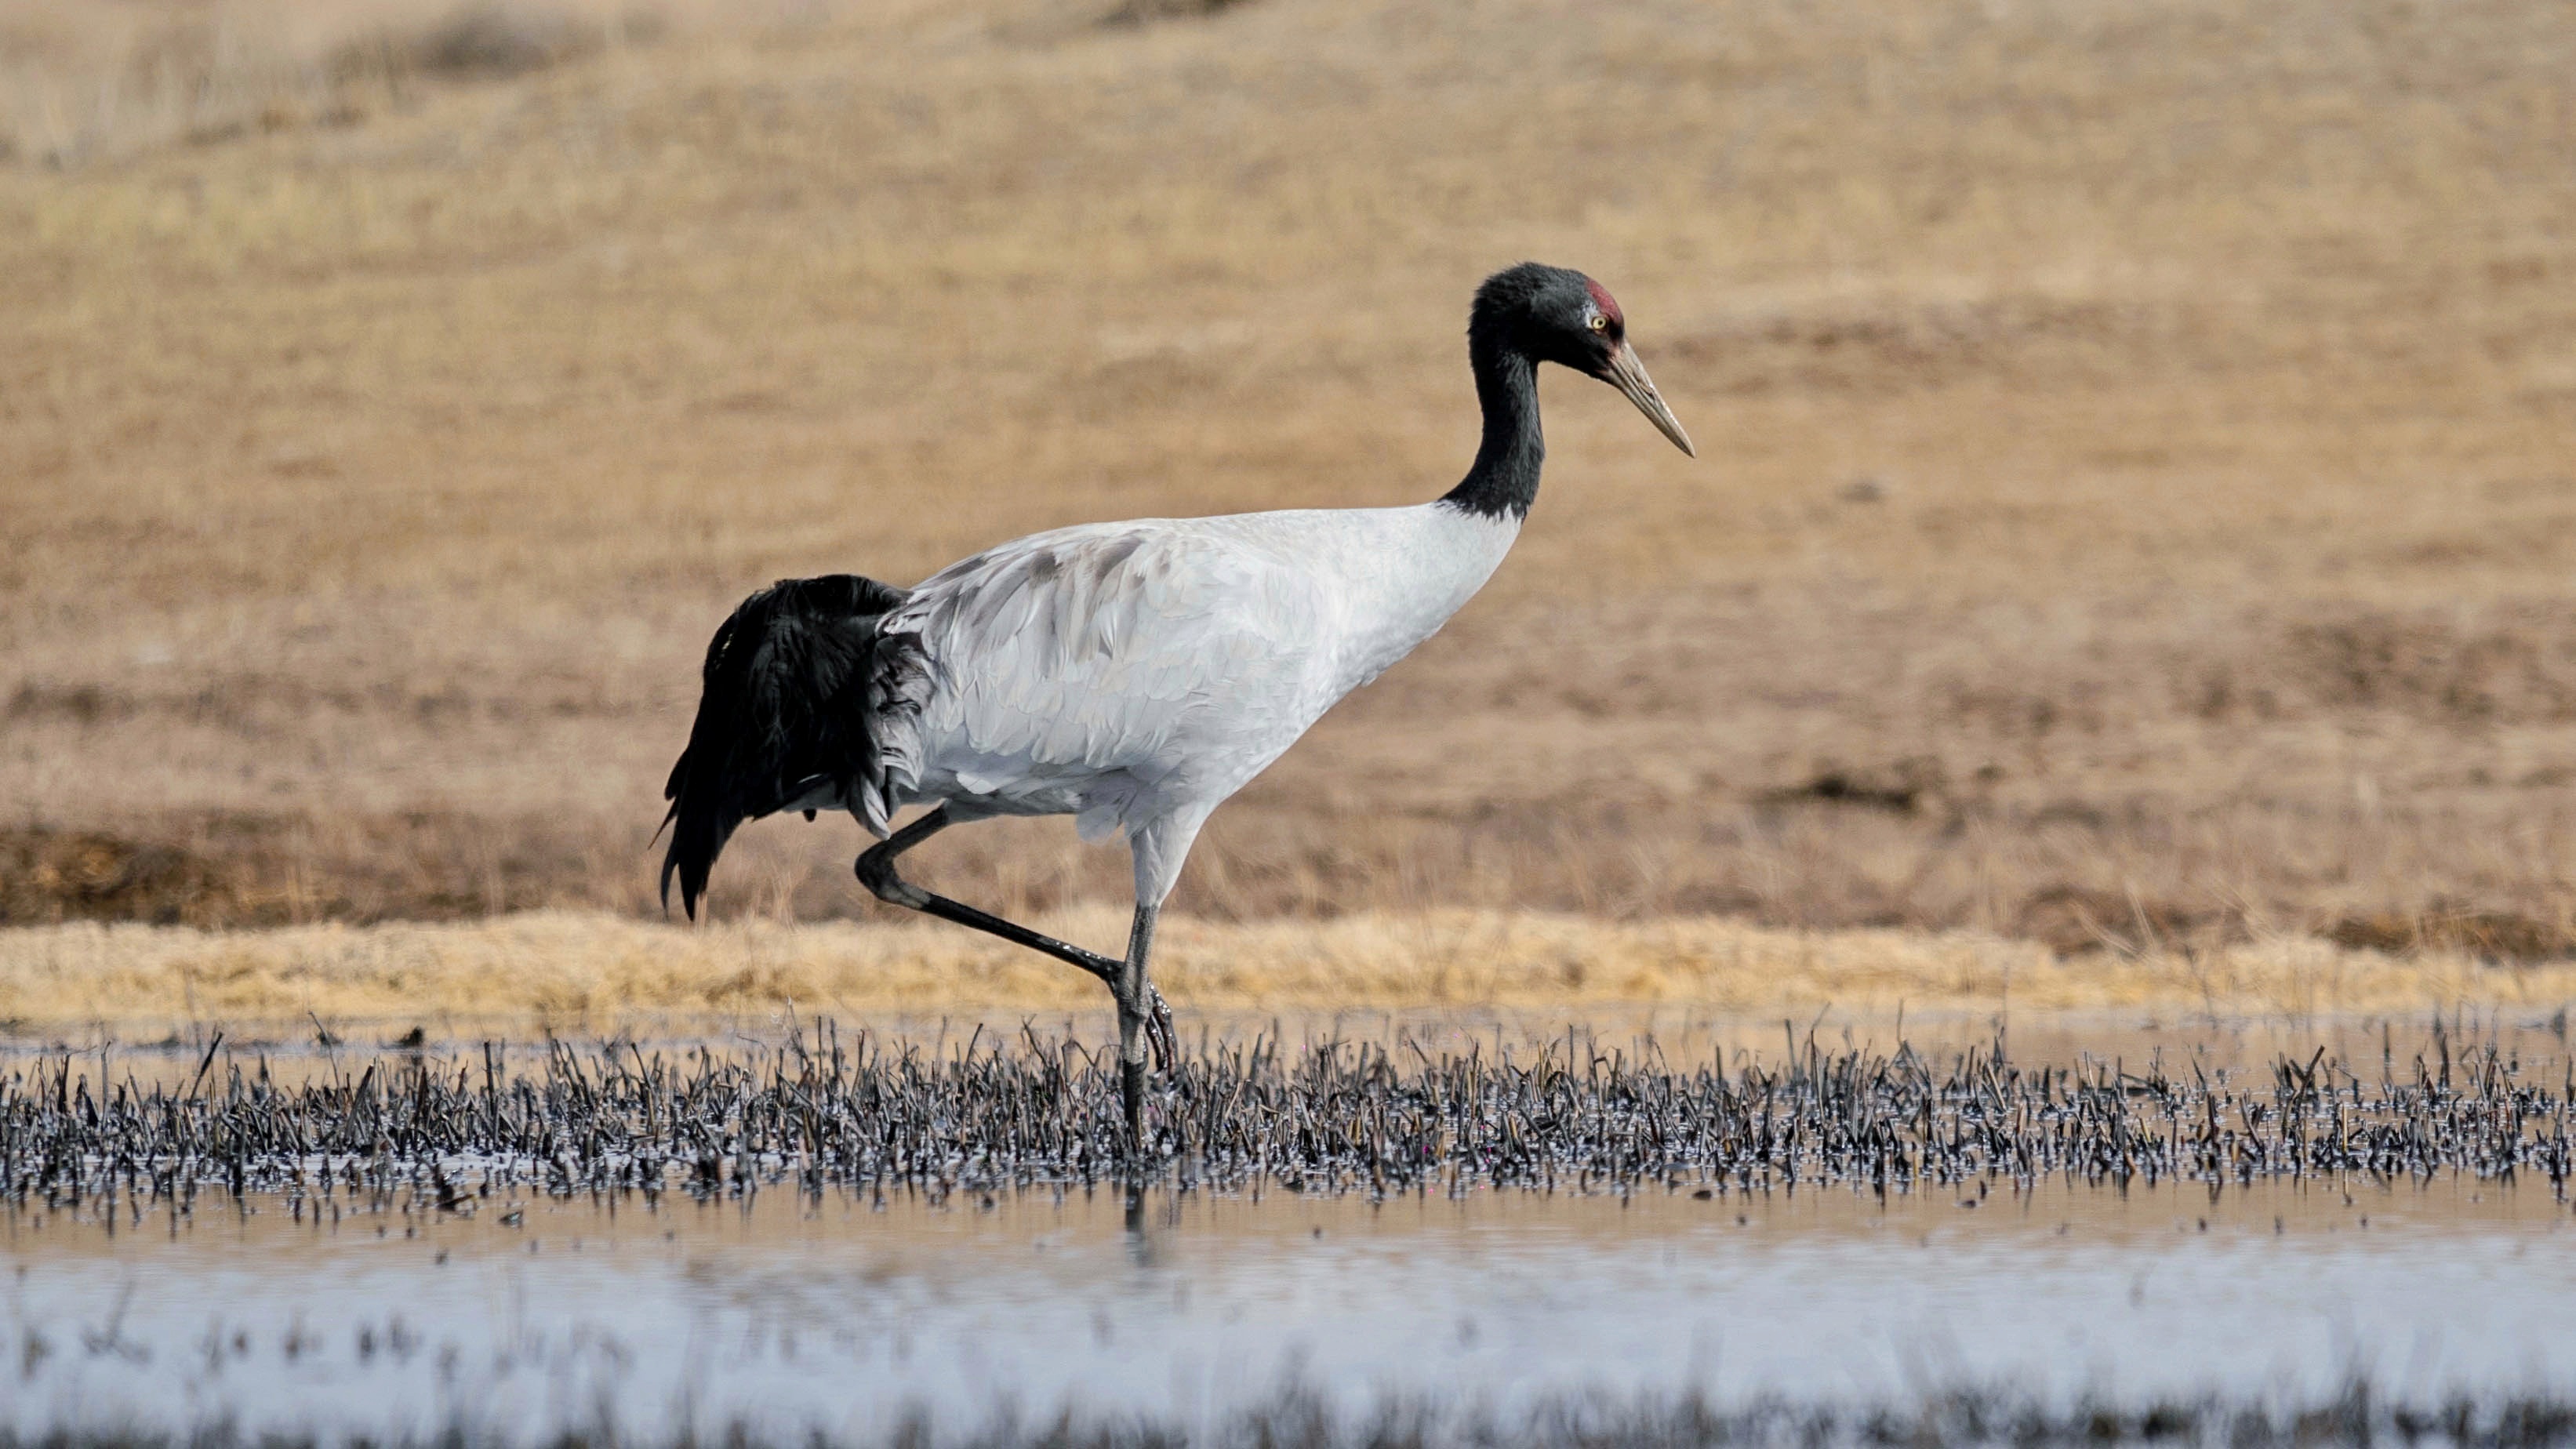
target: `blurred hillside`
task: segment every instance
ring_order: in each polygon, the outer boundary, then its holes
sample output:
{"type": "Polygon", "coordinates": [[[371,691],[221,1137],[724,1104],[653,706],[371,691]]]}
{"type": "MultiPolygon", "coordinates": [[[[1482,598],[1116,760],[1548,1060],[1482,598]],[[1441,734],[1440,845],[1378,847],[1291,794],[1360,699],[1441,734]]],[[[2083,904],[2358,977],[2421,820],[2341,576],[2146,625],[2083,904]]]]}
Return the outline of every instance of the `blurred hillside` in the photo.
{"type": "MultiPolygon", "coordinates": [[[[1217,816],[1178,904],[1220,918],[1504,902],[1625,916],[1717,912],[1774,924],[1978,925],[2081,953],[2299,932],[2533,959],[2576,934],[2576,10],[2502,2],[1939,0],[1895,5],[1248,0],[1202,15],[1084,0],[449,11],[404,0],[0,0],[0,845],[0,920],[96,915],[219,922],[463,915],[553,903],[647,912],[661,775],[685,732],[698,650],[731,602],[772,577],[852,568],[902,583],[989,541],[1086,518],[1427,499],[1462,472],[1477,430],[1459,330],[1476,280],[1528,255],[1602,278],[1704,458],[1681,459],[1606,388],[1550,376],[1551,471],[1523,545],[1483,599],[1217,816]]],[[[1055,822],[959,831],[929,852],[924,878],[1013,911],[1117,896],[1126,868],[1055,822]]],[[[860,916],[847,821],[751,829],[718,874],[720,911],[860,916]]]]}

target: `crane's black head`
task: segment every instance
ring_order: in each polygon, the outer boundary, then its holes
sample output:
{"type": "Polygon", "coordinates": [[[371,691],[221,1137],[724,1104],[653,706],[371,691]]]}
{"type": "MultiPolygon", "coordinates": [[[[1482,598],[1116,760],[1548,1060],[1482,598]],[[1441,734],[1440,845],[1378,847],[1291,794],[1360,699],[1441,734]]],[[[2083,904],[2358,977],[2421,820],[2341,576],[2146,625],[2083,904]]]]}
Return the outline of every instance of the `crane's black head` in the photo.
{"type": "Polygon", "coordinates": [[[1606,289],[1580,272],[1527,261],[1490,276],[1477,290],[1469,327],[1471,350],[1493,349],[1564,366],[1615,385],[1681,450],[1695,457],[1695,448],[1660,396],[1628,342],[1622,311],[1606,289]]]}

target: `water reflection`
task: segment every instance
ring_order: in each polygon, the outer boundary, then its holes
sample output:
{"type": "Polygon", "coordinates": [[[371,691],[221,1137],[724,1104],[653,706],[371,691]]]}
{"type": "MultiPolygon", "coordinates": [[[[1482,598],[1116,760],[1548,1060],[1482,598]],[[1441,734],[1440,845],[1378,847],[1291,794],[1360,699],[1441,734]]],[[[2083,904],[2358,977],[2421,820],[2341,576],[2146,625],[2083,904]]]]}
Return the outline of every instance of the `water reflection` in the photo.
{"type": "Polygon", "coordinates": [[[9,1265],[0,1338],[9,1390],[0,1423],[25,1435],[68,1423],[399,1431],[462,1421],[520,1437],[608,1421],[638,1433],[749,1422],[872,1435],[912,1409],[959,1428],[1012,1404],[1026,1417],[1069,1407],[1205,1425],[1297,1381],[1353,1406],[1408,1395],[1472,1395],[1504,1407],[1548,1394],[1701,1390],[1718,1399],[1901,1396],[1965,1382],[2124,1396],[2319,1390],[2358,1368],[2397,1393],[2559,1388],[2576,1381],[2576,1219],[2549,1191],[2446,1178],[2425,1183],[2107,1189],[1998,1182],[1885,1198],[1846,1189],[1579,1197],[1512,1192],[1367,1200],[1066,1189],[931,1204],[907,1194],[758,1192],[740,1201],[539,1196],[444,1213],[393,1196],[321,1214],[272,1198],[202,1200],[186,1220],[147,1211],[112,1236],[96,1212],[34,1209],[0,1220],[9,1265]]]}

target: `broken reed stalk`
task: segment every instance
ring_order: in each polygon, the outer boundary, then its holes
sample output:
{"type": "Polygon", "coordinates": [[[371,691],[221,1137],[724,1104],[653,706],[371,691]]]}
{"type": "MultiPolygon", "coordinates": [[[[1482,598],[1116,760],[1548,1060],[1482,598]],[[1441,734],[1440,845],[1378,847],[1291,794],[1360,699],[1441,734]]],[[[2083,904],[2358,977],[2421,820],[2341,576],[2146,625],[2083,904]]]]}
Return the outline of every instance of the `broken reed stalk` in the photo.
{"type": "Polygon", "coordinates": [[[1338,1042],[1292,1048],[1273,1038],[1199,1045],[1154,1080],[1146,1151],[1126,1153],[1112,1061],[1070,1039],[977,1037],[947,1051],[841,1033],[828,1021],[784,1045],[736,1054],[553,1042],[528,1066],[489,1044],[469,1060],[409,1051],[332,1064],[321,1079],[283,1082],[265,1056],[207,1051],[185,1086],[141,1083],[102,1055],[46,1054],[0,1073],[0,1195],[18,1203],[191,1201],[197,1191],[409,1191],[438,1206],[458,1206],[494,1187],[719,1195],[791,1183],[806,1191],[903,1185],[935,1196],[1110,1179],[1222,1191],[1463,1192],[1482,1186],[1613,1193],[1658,1185],[1725,1191],[1834,1182],[1893,1189],[1987,1179],[2234,1183],[2321,1176],[2544,1175],[2563,1196],[2571,1166],[2569,1061],[2527,1062],[2492,1045],[2360,1074],[2321,1052],[2252,1072],[2137,1073],[2108,1062],[2022,1068],[1997,1044],[1933,1061],[1915,1050],[1827,1052],[1811,1039],[1775,1064],[1673,1066],[1652,1041],[1609,1053],[1570,1034],[1522,1052],[1479,1045],[1461,1054],[1338,1042]]]}

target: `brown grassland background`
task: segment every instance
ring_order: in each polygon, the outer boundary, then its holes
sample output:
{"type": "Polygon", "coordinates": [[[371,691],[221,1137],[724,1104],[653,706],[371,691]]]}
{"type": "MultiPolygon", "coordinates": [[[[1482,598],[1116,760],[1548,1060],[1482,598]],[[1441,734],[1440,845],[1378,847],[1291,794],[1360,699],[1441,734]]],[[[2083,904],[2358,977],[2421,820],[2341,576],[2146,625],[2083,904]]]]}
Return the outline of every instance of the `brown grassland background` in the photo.
{"type": "MultiPolygon", "coordinates": [[[[775,576],[853,569],[903,583],[988,542],[1079,519],[1427,499],[1462,472],[1476,429],[1460,334],[1467,293],[1488,269],[1532,255],[1603,278],[1704,457],[1680,458],[1609,390],[1560,372],[1545,379],[1552,465],[1524,541],[1485,596],[1217,815],[1175,905],[1210,925],[1504,907],[1620,921],[1989,932],[2075,964],[2288,940],[2529,964],[2576,946],[2576,8],[2492,0],[1910,0],[1906,3],[1248,0],[1213,10],[1103,0],[917,0],[458,10],[413,0],[0,0],[0,920],[272,925],[470,917],[549,906],[649,918],[660,779],[686,730],[698,650],[731,603],[775,576]]],[[[923,878],[1005,911],[1087,911],[1124,891],[1124,856],[1042,821],[961,830],[925,853],[923,878]]],[[[875,917],[848,877],[853,824],[751,827],[717,873],[720,917],[875,917]]]]}

